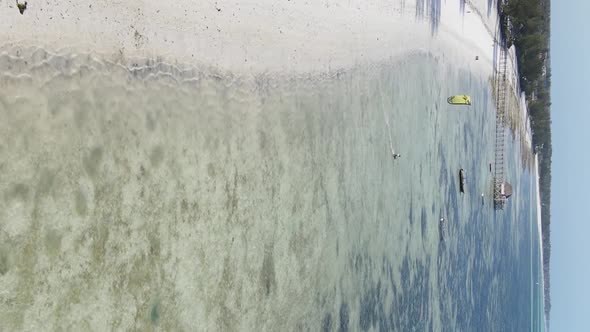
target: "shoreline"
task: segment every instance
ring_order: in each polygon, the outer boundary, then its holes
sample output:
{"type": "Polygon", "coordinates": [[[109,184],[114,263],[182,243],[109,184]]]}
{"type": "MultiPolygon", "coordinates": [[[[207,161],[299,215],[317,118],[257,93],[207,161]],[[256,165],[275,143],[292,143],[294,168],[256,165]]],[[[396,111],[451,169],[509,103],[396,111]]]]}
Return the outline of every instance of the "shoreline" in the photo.
{"type": "Polygon", "coordinates": [[[332,72],[370,63],[378,62],[416,52],[429,53],[488,77],[492,72],[492,38],[478,16],[460,12],[459,4],[445,4],[441,7],[439,28],[433,34],[427,17],[417,18],[415,8],[397,3],[380,2],[372,4],[354,1],[346,5],[333,4],[315,5],[292,2],[277,3],[267,0],[260,3],[246,3],[237,5],[213,1],[194,4],[187,0],[176,1],[172,7],[153,1],[147,1],[140,7],[125,3],[105,4],[84,0],[66,6],[55,0],[30,4],[24,15],[20,15],[11,2],[0,2],[0,49],[16,50],[37,47],[52,53],[95,54],[104,59],[129,65],[136,59],[159,59],[163,62],[196,68],[215,68],[221,73],[231,73],[238,76],[259,73],[291,73],[296,74],[332,72]],[[474,62],[476,54],[481,58],[474,62]]]}
{"type": "MultiPolygon", "coordinates": [[[[543,266],[543,251],[542,249],[543,247],[542,228],[541,209],[540,190],[539,191],[540,185],[539,181],[540,179],[538,175],[539,173],[539,168],[538,157],[535,153],[535,167],[537,186],[536,194],[537,196],[537,223],[539,240],[540,246],[540,250],[541,266],[543,266]]],[[[545,279],[543,277],[542,279],[543,291],[544,289],[544,283],[545,279]]],[[[543,274],[543,268],[542,271],[543,274]]]]}
{"type": "Polygon", "coordinates": [[[540,192],[540,186],[539,167],[538,156],[536,153],[534,159],[535,167],[535,171],[537,190],[536,189],[537,205],[537,231],[539,239],[539,252],[541,271],[541,276],[540,281],[542,289],[542,295],[543,310],[541,314],[543,315],[543,323],[545,327],[545,330],[547,330],[547,317],[545,309],[546,294],[545,281],[545,275],[543,250],[544,246],[543,242],[542,225],[541,201],[540,192]]]}

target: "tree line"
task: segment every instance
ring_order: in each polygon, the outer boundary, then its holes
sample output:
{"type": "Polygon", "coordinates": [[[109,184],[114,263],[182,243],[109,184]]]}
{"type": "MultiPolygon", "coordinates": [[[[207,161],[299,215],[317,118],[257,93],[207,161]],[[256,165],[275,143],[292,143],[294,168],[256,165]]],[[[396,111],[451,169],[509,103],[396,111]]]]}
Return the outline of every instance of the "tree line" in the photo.
{"type": "Polygon", "coordinates": [[[550,110],[551,102],[550,94],[551,78],[550,53],[549,47],[550,37],[550,0],[498,0],[501,20],[502,34],[507,47],[515,45],[519,70],[521,89],[526,95],[533,136],[533,147],[539,158],[539,167],[543,248],[543,267],[545,280],[545,312],[548,320],[551,306],[549,291],[550,284],[549,269],[551,246],[550,239],[551,165],[552,148],[551,143],[551,114],[550,110]]]}

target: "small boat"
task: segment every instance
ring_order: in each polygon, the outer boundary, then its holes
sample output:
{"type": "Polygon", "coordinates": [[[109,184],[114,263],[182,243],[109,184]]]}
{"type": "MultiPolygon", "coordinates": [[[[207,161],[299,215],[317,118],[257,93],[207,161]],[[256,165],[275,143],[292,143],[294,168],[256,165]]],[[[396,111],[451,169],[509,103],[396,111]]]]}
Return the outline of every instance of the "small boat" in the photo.
{"type": "Polygon", "coordinates": [[[447,226],[447,222],[445,218],[440,218],[439,221],[439,239],[441,242],[445,242],[446,240],[448,231],[447,226]]]}
{"type": "Polygon", "coordinates": [[[456,105],[471,105],[471,101],[470,96],[466,95],[453,95],[455,96],[450,96],[447,100],[449,104],[456,105]]]}
{"type": "Polygon", "coordinates": [[[465,192],[465,183],[466,177],[464,169],[460,169],[459,173],[460,187],[460,192],[463,193],[465,192]]]}

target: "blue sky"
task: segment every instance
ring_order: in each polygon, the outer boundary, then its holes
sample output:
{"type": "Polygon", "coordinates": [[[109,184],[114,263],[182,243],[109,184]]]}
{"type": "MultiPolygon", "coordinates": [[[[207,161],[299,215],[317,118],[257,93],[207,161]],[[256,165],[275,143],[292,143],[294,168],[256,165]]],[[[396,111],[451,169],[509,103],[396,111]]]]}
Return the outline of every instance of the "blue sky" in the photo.
{"type": "Polygon", "coordinates": [[[588,143],[590,143],[590,110],[587,104],[590,93],[590,0],[559,0],[551,2],[551,54],[552,76],[552,135],[553,149],[552,164],[551,273],[551,331],[589,331],[590,309],[590,229],[590,162],[588,143]]]}

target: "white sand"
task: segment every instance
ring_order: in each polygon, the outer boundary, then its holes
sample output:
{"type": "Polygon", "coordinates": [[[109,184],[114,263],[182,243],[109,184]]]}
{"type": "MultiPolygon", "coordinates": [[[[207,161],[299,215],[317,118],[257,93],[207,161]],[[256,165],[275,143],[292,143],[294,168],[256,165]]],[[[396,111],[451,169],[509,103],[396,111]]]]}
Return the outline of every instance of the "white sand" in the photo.
{"type": "MultiPolygon", "coordinates": [[[[178,0],[174,2],[154,1],[116,1],[94,0],[63,1],[51,0],[30,0],[24,15],[20,15],[13,1],[0,1],[0,39],[4,45],[21,47],[34,46],[53,51],[100,54],[119,59],[126,57],[161,57],[167,61],[193,65],[203,65],[239,73],[247,73],[263,71],[300,72],[330,71],[372,61],[379,61],[414,52],[427,52],[461,64],[483,75],[491,75],[493,38],[488,27],[475,12],[462,16],[458,2],[443,3],[439,31],[433,36],[426,18],[421,24],[416,24],[415,6],[398,1],[368,1],[352,0],[344,4],[332,1],[318,2],[261,0],[257,1],[199,1],[178,0]],[[481,58],[474,62],[476,54],[481,58]]],[[[477,0],[479,6],[487,0],[477,0]]]]}

